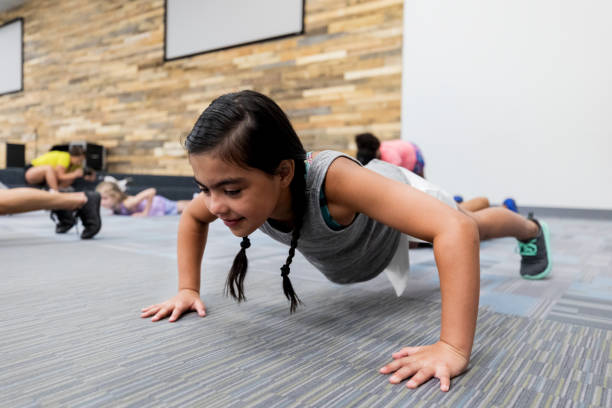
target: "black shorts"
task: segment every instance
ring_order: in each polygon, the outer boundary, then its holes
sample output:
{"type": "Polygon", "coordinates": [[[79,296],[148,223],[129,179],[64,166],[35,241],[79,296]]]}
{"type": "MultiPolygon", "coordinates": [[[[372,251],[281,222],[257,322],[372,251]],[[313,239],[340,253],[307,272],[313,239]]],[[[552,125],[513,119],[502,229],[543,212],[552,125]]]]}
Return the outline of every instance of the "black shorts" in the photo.
{"type": "Polygon", "coordinates": [[[26,183],[27,185],[27,181],[25,177],[26,172],[31,168],[34,167],[32,164],[27,164],[24,168],[24,180],[26,183]]]}

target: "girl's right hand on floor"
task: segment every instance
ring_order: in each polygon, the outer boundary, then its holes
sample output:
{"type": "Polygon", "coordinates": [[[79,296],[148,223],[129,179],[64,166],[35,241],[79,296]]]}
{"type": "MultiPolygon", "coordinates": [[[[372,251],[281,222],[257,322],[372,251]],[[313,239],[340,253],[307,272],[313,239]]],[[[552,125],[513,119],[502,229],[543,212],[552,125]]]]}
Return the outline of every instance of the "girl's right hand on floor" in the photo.
{"type": "Polygon", "coordinates": [[[181,289],[176,296],[162,303],[154,305],[141,309],[141,317],[145,318],[153,316],[151,320],[154,322],[164,318],[170,315],[169,322],[175,322],[185,311],[196,311],[200,317],[204,317],[206,314],[204,305],[198,292],[190,289],[181,289]]]}
{"type": "Polygon", "coordinates": [[[457,376],[467,369],[469,360],[469,356],[450,344],[440,340],[436,344],[414,347],[406,347],[393,354],[394,361],[381,368],[380,372],[384,374],[392,374],[389,380],[391,383],[396,384],[410,377],[410,380],[405,384],[409,388],[416,388],[433,377],[440,379],[440,389],[445,392],[449,390],[451,378],[457,376]]]}

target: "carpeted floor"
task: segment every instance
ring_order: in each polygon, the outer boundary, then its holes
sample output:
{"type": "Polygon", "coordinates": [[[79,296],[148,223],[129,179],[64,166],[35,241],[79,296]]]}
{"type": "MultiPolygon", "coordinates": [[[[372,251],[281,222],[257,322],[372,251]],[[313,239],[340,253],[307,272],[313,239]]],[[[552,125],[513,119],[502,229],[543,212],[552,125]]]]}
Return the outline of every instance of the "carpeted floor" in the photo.
{"type": "Polygon", "coordinates": [[[139,308],[171,297],[176,292],[176,232],[178,217],[147,219],[105,216],[103,230],[94,241],[80,241],[74,232],[55,236],[46,212],[0,217],[0,407],[60,406],[81,407],[415,407],[612,407],[612,221],[550,218],[555,262],[550,280],[532,282],[518,278],[519,257],[512,239],[502,239],[481,244],[482,281],[481,304],[476,339],[469,371],[453,380],[450,393],[440,393],[436,379],[415,390],[391,384],[378,371],[400,347],[436,341],[439,333],[440,294],[432,251],[426,248],[411,252],[413,286],[398,299],[383,275],[367,283],[344,286],[332,284],[299,257],[292,267],[292,284],[307,306],[289,316],[287,302],[282,293],[280,271],[287,249],[260,234],[253,235],[249,251],[250,269],[246,284],[248,303],[239,305],[221,295],[225,276],[239,243],[222,225],[213,224],[205,257],[203,297],[209,314],[204,319],[190,313],[175,324],[139,319],[139,308]]]}

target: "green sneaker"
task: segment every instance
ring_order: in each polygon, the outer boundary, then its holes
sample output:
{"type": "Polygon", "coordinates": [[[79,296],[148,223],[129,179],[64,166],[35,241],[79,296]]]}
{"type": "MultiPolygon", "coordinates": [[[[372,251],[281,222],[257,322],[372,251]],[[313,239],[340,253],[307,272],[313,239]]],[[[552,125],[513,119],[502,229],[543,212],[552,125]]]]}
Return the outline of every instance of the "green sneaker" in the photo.
{"type": "Polygon", "coordinates": [[[538,235],[533,239],[522,241],[518,240],[519,252],[522,258],[521,260],[520,275],[525,279],[536,280],[545,278],[550,274],[552,265],[552,259],[550,249],[550,234],[549,229],[546,223],[535,219],[529,213],[529,219],[535,222],[539,227],[538,235]]]}

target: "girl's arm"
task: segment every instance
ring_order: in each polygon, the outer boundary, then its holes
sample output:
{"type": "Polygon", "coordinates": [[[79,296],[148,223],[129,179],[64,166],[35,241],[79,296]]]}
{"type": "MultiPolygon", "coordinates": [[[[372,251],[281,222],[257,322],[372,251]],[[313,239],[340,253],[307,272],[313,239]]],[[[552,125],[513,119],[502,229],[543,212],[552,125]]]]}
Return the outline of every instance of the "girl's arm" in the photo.
{"type": "Polygon", "coordinates": [[[208,210],[204,202],[202,193],[200,194],[187,206],[180,218],[178,233],[177,253],[179,277],[178,284],[178,290],[191,290],[199,293],[200,289],[201,265],[208,234],[208,224],[216,219],[208,210]]]}
{"type": "Polygon", "coordinates": [[[146,200],[145,206],[143,210],[139,212],[132,214],[132,216],[148,216],[151,208],[153,200],[156,194],[156,188],[148,188],[138,193],[137,195],[126,198],[124,205],[128,208],[132,208],[136,207],[144,200],[146,200]]]}
{"type": "Polygon", "coordinates": [[[56,165],[56,171],[57,177],[59,182],[68,181],[74,181],[76,178],[83,177],[83,170],[82,168],[78,168],[73,171],[69,172],[68,173],[66,168],[60,165],[56,165]]]}
{"type": "Polygon", "coordinates": [[[442,313],[440,341],[433,345],[420,347],[408,347],[393,355],[396,360],[380,370],[384,373],[395,373],[389,380],[396,383],[414,375],[407,385],[414,388],[434,376],[440,378],[442,391],[448,390],[450,378],[461,373],[467,367],[475,333],[479,292],[479,236],[477,227],[474,221],[459,211],[422,192],[402,183],[384,177],[374,172],[361,167],[347,159],[339,158],[333,162],[328,171],[325,187],[330,213],[345,214],[363,213],[404,233],[433,243],[435,257],[439,275],[442,300],[442,313]]]}
{"type": "Polygon", "coordinates": [[[170,315],[169,321],[174,322],[185,312],[190,310],[197,311],[200,316],[205,316],[205,308],[199,296],[200,286],[201,264],[208,233],[208,224],[217,218],[208,211],[202,195],[198,195],[187,205],[179,220],[177,253],[178,263],[178,294],[165,302],[147,307],[142,309],[141,317],[148,317],[153,316],[152,321],[160,320],[170,315]]]}

